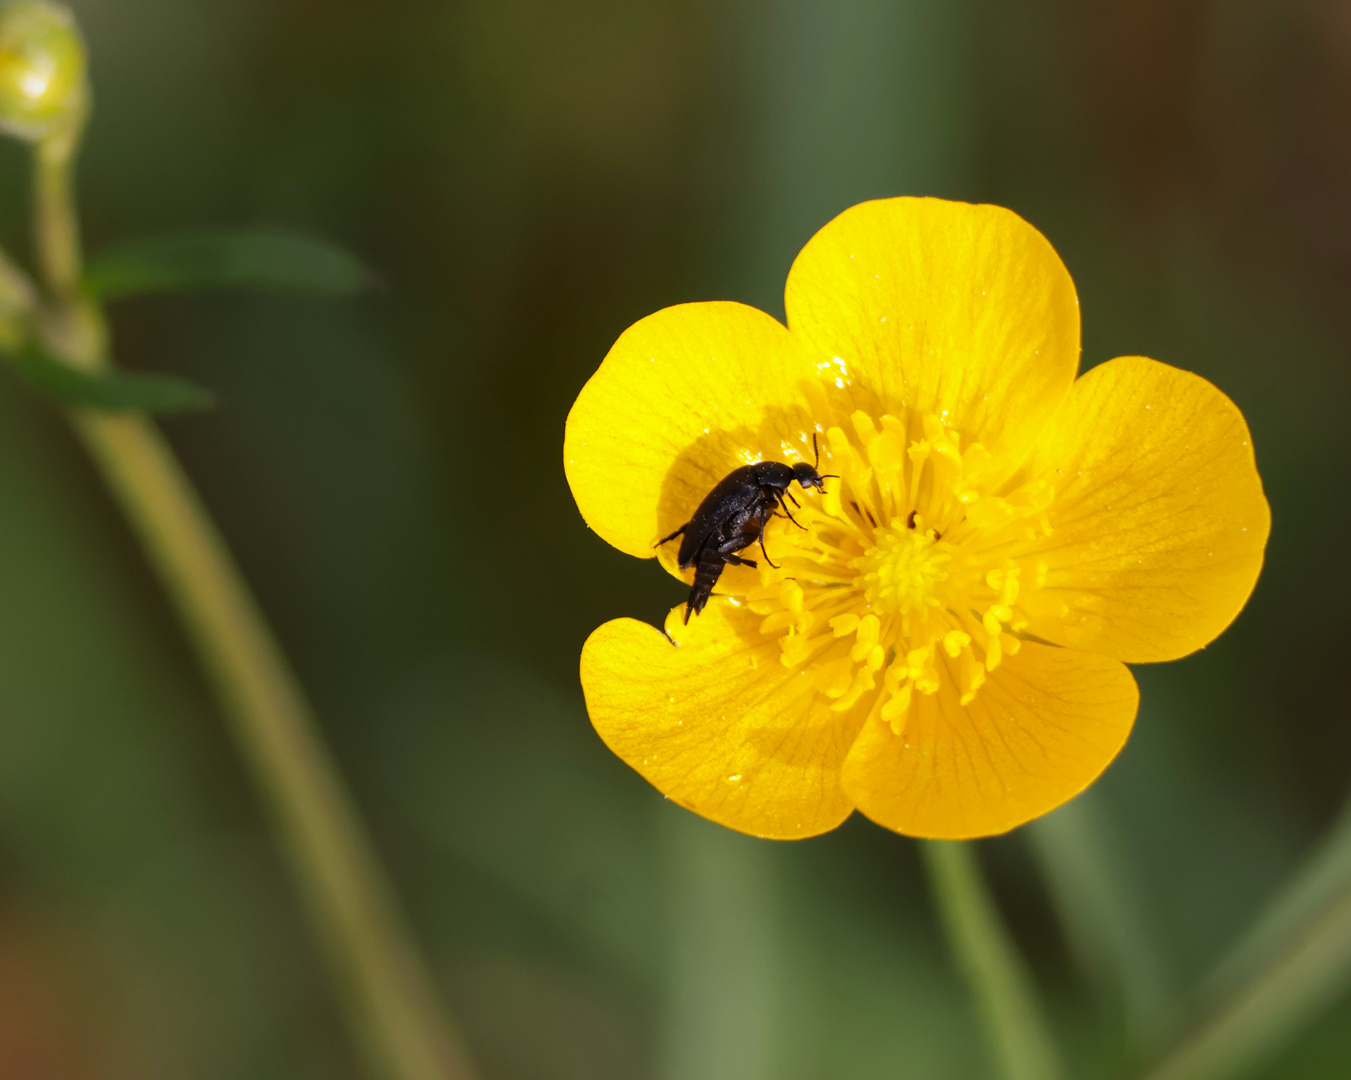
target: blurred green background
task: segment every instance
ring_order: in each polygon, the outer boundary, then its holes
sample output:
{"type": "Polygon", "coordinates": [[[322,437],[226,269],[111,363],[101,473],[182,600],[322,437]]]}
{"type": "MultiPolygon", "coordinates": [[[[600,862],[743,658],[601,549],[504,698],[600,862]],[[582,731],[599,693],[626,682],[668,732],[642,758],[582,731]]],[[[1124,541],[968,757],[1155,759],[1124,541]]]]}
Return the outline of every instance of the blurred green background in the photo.
{"type": "MultiPolygon", "coordinates": [[[[741,299],[778,314],[790,259],[817,227],[862,198],[922,193],[1007,204],[1043,230],[1071,268],[1084,307],[1084,363],[1145,353],[1212,378],[1248,415],[1275,520],[1266,572],[1245,614],[1210,650],[1169,667],[1137,669],[1144,699],[1135,736],[1086,802],[1130,912],[1139,970],[1125,993],[1095,967],[1092,944],[1065,932],[1025,834],[982,845],[998,897],[1047,994],[1075,1078],[1119,1076],[1157,1035],[1339,811],[1351,778],[1351,721],[1340,679],[1351,642],[1347,499],[1351,467],[1351,7],[1339,0],[1024,0],[86,0],[73,4],[89,40],[95,107],[79,181],[90,250],[140,233],[193,226],[282,226],[331,237],[363,256],[383,285],[356,302],[218,296],[129,301],[114,308],[117,353],[127,367],[181,373],[219,392],[214,413],[165,422],[303,677],[486,1080],[857,1080],[989,1076],[974,1014],[941,940],[912,844],[858,819],[815,841],[776,844],[731,834],[667,803],[606,750],[588,726],[575,673],[581,641],[602,620],[629,613],[658,623],[684,590],[655,566],[614,552],[584,527],[562,477],[562,426],[573,397],[623,328],[658,307],[693,299],[741,299]]],[[[0,371],[0,1075],[9,1080],[354,1078],[361,1074],[264,818],[154,579],[53,407],[0,371]]],[[[1344,998],[1253,1075],[1300,1079],[1351,1075],[1351,998],[1344,998]]],[[[23,151],[0,146],[0,242],[26,258],[27,178],[23,151]]]]}

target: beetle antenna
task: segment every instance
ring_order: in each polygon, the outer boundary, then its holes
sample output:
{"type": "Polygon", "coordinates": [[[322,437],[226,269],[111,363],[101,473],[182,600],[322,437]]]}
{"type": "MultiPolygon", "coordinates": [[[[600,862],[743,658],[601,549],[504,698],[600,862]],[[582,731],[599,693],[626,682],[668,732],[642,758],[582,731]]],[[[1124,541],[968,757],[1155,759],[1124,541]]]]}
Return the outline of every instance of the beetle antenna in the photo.
{"type": "Polygon", "coordinates": [[[813,432],[814,463],[813,468],[819,468],[819,449],[817,433],[813,432]]]}

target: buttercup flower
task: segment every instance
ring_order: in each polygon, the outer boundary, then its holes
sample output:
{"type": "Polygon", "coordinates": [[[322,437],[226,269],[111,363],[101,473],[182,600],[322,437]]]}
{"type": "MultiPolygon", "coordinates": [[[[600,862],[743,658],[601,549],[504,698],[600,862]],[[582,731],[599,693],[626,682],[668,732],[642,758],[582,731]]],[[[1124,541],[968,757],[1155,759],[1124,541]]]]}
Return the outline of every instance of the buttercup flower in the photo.
{"type": "Polygon", "coordinates": [[[725,568],[707,608],[684,624],[684,604],[670,612],[664,632],[629,618],[603,624],[584,645],[580,674],[592,723],[610,748],[671,799],[721,824],[763,837],[798,838],[830,830],[857,808],[884,827],[920,837],[963,838],[1004,832],[1065,802],[1094,780],[1122,748],[1137,713],[1138,689],[1126,664],[1176,659],[1208,644],[1235,618],[1256,583],[1270,524],[1245,420],[1232,402],[1205,379],[1140,356],[1112,359],[1076,379],[1080,342],[1078,300],[1066,268],[1043,236],[1008,209],[902,197],[856,205],[825,226],[796,258],[786,285],[787,325],[739,303],[694,303],[663,309],[625,331],[579,396],[566,423],[565,462],[571,488],[586,522],[610,544],[679,575],[673,544],[654,549],[732,468],[763,460],[810,463],[818,436],[826,493],[793,491],[800,506],[764,529],[771,565],[725,568]]]}
{"type": "Polygon", "coordinates": [[[28,140],[41,139],[62,124],[68,125],[87,103],[85,50],[78,28],[70,11],[62,5],[41,0],[20,0],[0,6],[0,131],[28,140]]]}

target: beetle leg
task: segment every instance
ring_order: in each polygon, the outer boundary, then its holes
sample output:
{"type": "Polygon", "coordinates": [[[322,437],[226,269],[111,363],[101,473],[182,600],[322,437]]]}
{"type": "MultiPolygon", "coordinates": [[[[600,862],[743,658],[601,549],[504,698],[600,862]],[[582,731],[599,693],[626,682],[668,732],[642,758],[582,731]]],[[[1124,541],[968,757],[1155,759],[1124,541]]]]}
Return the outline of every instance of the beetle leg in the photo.
{"type": "Polygon", "coordinates": [[[795,525],[800,528],[805,530],[806,527],[797,522],[785,505],[781,506],[781,507],[785,515],[795,525]]]}
{"type": "Polygon", "coordinates": [[[748,559],[731,554],[725,556],[727,562],[732,565],[741,565],[753,568],[757,567],[757,563],[754,560],[748,559]]]}
{"type": "Polygon", "coordinates": [[[800,506],[800,505],[790,491],[785,488],[781,496],[791,501],[795,507],[800,506]]]}
{"type": "Polygon", "coordinates": [[[685,530],[689,523],[687,522],[681,526],[674,532],[668,536],[654,544],[654,548],[659,547],[681,535],[685,530]]]}
{"type": "Polygon", "coordinates": [[[781,567],[773,563],[768,554],[764,544],[764,530],[762,526],[758,538],[765,559],[769,566],[776,569],[781,567]]]}

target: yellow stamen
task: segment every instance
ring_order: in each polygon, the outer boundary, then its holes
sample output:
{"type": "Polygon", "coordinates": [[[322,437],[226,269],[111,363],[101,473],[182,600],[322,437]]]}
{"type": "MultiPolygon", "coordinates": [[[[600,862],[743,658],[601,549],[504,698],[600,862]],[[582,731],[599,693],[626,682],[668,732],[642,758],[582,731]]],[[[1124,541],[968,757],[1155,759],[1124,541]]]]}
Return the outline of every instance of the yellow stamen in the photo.
{"type": "Polygon", "coordinates": [[[860,573],[856,584],[862,591],[871,609],[889,614],[906,615],[920,608],[940,605],[934,591],[947,577],[951,553],[931,529],[924,533],[908,528],[903,520],[892,521],[890,529],[880,530],[876,545],[853,563],[860,573]]]}
{"type": "MultiPolygon", "coordinates": [[[[933,695],[949,680],[963,704],[970,703],[1006,656],[1017,654],[1032,612],[1045,612],[1049,601],[1038,596],[1051,574],[1045,561],[1023,563],[1016,554],[1026,530],[1042,535],[1054,490],[1042,480],[1011,487],[992,454],[935,416],[875,416],[856,410],[847,425],[827,427],[821,441],[821,472],[838,474],[822,496],[803,499],[793,514],[804,529],[773,523],[766,542],[780,568],[760,564],[761,585],[746,594],[748,608],[762,617],[761,633],[779,638],[782,664],[811,674],[812,684],[836,712],[857,708],[901,734],[917,695],[933,695]]],[[[1076,619],[1090,614],[1076,598],[1073,612],[1059,596],[1052,603],[1076,619]]]]}

